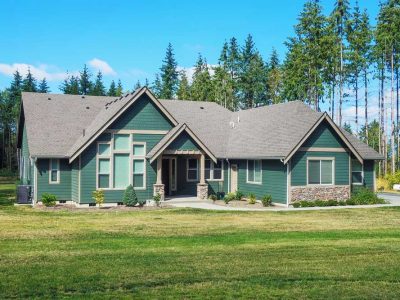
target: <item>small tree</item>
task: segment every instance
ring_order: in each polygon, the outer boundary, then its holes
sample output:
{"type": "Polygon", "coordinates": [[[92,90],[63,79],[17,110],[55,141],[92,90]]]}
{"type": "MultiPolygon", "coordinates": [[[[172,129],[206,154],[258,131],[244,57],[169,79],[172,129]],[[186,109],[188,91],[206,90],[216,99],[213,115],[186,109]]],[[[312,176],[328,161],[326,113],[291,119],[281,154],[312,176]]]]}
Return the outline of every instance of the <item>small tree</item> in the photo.
{"type": "Polygon", "coordinates": [[[135,206],[138,202],[138,201],[133,185],[129,185],[126,189],[124,194],[123,201],[126,206],[130,206],[131,207],[135,206]]]}
{"type": "Polygon", "coordinates": [[[92,192],[92,198],[99,207],[101,207],[104,202],[105,198],[104,191],[100,189],[97,190],[92,192]]]}
{"type": "Polygon", "coordinates": [[[162,194],[158,193],[157,194],[153,196],[153,199],[157,207],[160,206],[161,199],[161,195],[162,194]]]}

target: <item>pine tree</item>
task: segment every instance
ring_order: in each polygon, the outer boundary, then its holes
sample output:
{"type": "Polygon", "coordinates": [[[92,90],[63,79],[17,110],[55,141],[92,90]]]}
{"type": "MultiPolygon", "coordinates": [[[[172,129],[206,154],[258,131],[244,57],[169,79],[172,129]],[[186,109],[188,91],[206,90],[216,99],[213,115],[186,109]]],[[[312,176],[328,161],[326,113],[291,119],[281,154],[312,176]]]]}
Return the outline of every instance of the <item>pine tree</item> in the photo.
{"type": "Polygon", "coordinates": [[[191,87],[191,99],[198,101],[209,101],[214,100],[213,87],[209,70],[206,60],[203,59],[200,53],[198,59],[196,63],[195,70],[193,76],[193,81],[191,87]]]}
{"type": "Polygon", "coordinates": [[[43,78],[39,85],[38,90],[39,93],[49,93],[50,91],[49,87],[47,83],[46,78],[43,78]]]}
{"type": "Polygon", "coordinates": [[[37,82],[36,80],[31,73],[30,68],[28,68],[28,72],[24,80],[23,79],[22,90],[25,92],[37,92],[37,82]]]}
{"type": "Polygon", "coordinates": [[[69,93],[74,95],[78,95],[79,93],[80,87],[79,82],[79,78],[76,76],[71,76],[69,80],[69,93]]]}
{"type": "Polygon", "coordinates": [[[162,97],[162,85],[159,74],[156,74],[155,77],[155,81],[153,82],[152,89],[153,93],[159,98],[162,97]]]}
{"type": "Polygon", "coordinates": [[[339,105],[338,112],[339,126],[343,125],[342,124],[342,115],[343,93],[343,88],[345,75],[344,70],[344,45],[346,34],[345,25],[349,17],[349,0],[336,0],[332,14],[336,22],[336,31],[339,42],[340,48],[340,58],[339,81],[339,105]]]}
{"type": "Polygon", "coordinates": [[[177,63],[174,56],[172,45],[173,44],[169,43],[166,52],[165,59],[163,60],[163,64],[160,70],[161,72],[161,84],[160,97],[166,99],[171,99],[175,96],[177,88],[179,81],[177,67],[177,63]]]}
{"type": "Polygon", "coordinates": [[[105,87],[102,79],[102,75],[101,71],[98,71],[96,78],[96,80],[90,94],[93,95],[98,96],[102,96],[106,95],[105,87]]]}
{"type": "Polygon", "coordinates": [[[79,83],[80,87],[79,93],[83,95],[87,95],[91,94],[93,84],[91,81],[91,74],[88,69],[85,63],[83,70],[80,73],[79,83]]]}
{"type": "Polygon", "coordinates": [[[120,80],[118,80],[118,82],[116,92],[116,96],[118,97],[122,96],[123,92],[123,88],[122,84],[120,80]]]}
{"type": "Polygon", "coordinates": [[[110,84],[109,91],[108,89],[107,96],[111,96],[113,97],[117,96],[117,91],[116,87],[115,82],[113,79],[110,84]]]}
{"type": "Polygon", "coordinates": [[[353,134],[353,132],[350,124],[346,122],[345,122],[343,126],[343,129],[351,134],[353,134]]]}
{"type": "Polygon", "coordinates": [[[135,85],[134,88],[134,90],[137,90],[141,88],[142,87],[140,81],[138,80],[135,85]]]}
{"type": "Polygon", "coordinates": [[[188,79],[184,70],[183,69],[180,73],[180,79],[178,88],[177,93],[177,99],[182,100],[186,100],[190,99],[190,87],[188,79]]]}
{"type": "Polygon", "coordinates": [[[273,48],[268,67],[267,84],[267,100],[273,104],[275,104],[281,102],[281,95],[282,77],[282,73],[278,55],[277,51],[273,48]]]}

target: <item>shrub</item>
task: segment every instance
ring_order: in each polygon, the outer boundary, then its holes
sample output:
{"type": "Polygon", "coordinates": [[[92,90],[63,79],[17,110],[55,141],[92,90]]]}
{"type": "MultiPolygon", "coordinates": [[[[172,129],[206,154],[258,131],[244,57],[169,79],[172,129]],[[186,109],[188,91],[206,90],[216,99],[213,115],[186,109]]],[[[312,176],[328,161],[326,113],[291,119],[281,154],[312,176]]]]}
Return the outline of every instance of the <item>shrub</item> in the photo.
{"type": "Polygon", "coordinates": [[[104,202],[105,197],[104,192],[103,190],[99,189],[97,190],[92,192],[92,198],[99,207],[101,207],[104,202]]]}
{"type": "Polygon", "coordinates": [[[298,200],[297,202],[295,202],[291,205],[295,208],[297,208],[301,207],[301,204],[298,200]]]}
{"type": "Polygon", "coordinates": [[[354,192],[349,200],[347,200],[347,204],[353,205],[378,204],[386,204],[385,200],[384,200],[380,198],[371,190],[367,188],[363,187],[358,189],[354,192]]]}
{"type": "Polygon", "coordinates": [[[255,204],[256,202],[256,198],[255,194],[251,193],[248,195],[248,203],[251,204],[255,204]]]}
{"type": "Polygon", "coordinates": [[[131,207],[135,206],[138,202],[138,201],[133,185],[130,185],[126,188],[123,199],[123,203],[127,206],[131,207]]]}
{"type": "Polygon", "coordinates": [[[217,199],[218,201],[218,198],[216,194],[210,194],[209,197],[209,199],[213,201],[214,203],[217,199]]]}
{"type": "Polygon", "coordinates": [[[391,190],[393,186],[390,186],[389,180],[385,178],[381,177],[379,178],[377,178],[377,189],[378,191],[391,190]]]}
{"type": "Polygon", "coordinates": [[[225,195],[225,193],[223,192],[217,192],[216,195],[218,200],[223,200],[225,195]]]}
{"type": "Polygon", "coordinates": [[[262,201],[262,205],[265,207],[273,205],[272,204],[272,196],[267,194],[268,195],[264,195],[261,201],[262,201]]]}
{"type": "Polygon", "coordinates": [[[140,200],[139,198],[137,202],[139,206],[139,207],[143,207],[146,203],[146,200],[142,198],[140,200]]]}
{"type": "Polygon", "coordinates": [[[49,207],[54,206],[56,205],[57,197],[55,195],[47,193],[43,193],[41,199],[42,202],[44,206],[49,207]]]}
{"type": "Polygon", "coordinates": [[[227,194],[226,194],[224,198],[225,205],[226,204],[227,204],[231,201],[235,200],[236,198],[236,193],[231,192],[227,194]]]}
{"type": "Polygon", "coordinates": [[[243,199],[244,195],[244,193],[238,190],[237,190],[235,194],[235,200],[238,200],[239,201],[243,199]]]}
{"type": "Polygon", "coordinates": [[[395,173],[391,174],[387,174],[384,179],[388,182],[387,183],[385,187],[386,190],[390,190],[393,189],[393,185],[396,184],[400,184],[400,171],[396,171],[395,173]]]}
{"type": "Polygon", "coordinates": [[[153,200],[158,208],[160,205],[161,199],[161,195],[162,194],[158,193],[157,194],[153,196],[153,200]]]}

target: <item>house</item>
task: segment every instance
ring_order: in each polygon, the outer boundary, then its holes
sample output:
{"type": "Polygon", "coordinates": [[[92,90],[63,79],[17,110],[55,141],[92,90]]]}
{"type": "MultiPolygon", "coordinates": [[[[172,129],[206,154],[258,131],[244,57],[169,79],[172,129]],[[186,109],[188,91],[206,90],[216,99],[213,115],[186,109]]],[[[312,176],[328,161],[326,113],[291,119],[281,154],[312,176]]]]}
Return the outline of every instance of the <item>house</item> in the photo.
{"type": "Polygon", "coordinates": [[[22,184],[32,185],[34,203],[40,200],[43,193],[55,194],[60,202],[72,202],[81,206],[93,205],[92,192],[98,189],[104,190],[106,203],[113,204],[121,203],[125,188],[132,183],[139,198],[150,199],[158,192],[165,198],[190,194],[204,200],[210,193],[240,191],[246,194],[253,193],[259,198],[266,194],[272,195],[273,203],[287,205],[297,200],[334,199],[347,199],[353,189],[362,186],[374,189],[375,181],[375,161],[382,159],[381,155],[336,125],[326,113],[316,112],[298,101],[232,112],[213,102],[202,102],[158,99],[145,87],[118,98],[113,97],[23,93],[18,130],[18,148],[20,160],[20,172],[22,184]]]}

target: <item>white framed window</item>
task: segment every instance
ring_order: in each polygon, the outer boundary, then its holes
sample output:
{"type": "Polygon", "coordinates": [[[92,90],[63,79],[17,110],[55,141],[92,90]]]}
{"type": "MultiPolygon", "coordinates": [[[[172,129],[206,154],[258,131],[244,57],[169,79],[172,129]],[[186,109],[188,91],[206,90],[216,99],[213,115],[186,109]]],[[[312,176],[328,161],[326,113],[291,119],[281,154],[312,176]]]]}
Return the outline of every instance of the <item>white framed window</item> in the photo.
{"type": "Polygon", "coordinates": [[[307,185],[334,185],[334,158],[313,158],[309,157],[307,160],[307,185]]]}
{"type": "Polygon", "coordinates": [[[133,157],[132,164],[132,168],[133,172],[132,177],[132,184],[135,189],[145,189],[146,185],[146,162],[145,158],[146,152],[146,143],[142,142],[133,142],[132,153],[133,157]]]}
{"type": "Polygon", "coordinates": [[[111,186],[111,144],[108,142],[99,142],[97,148],[97,189],[109,189],[111,186]]]}
{"type": "Polygon", "coordinates": [[[260,184],[262,183],[262,161],[260,160],[247,160],[247,183],[260,184]]]}
{"type": "Polygon", "coordinates": [[[351,173],[352,179],[352,184],[355,185],[362,185],[364,181],[364,177],[363,166],[357,159],[352,159],[351,161],[352,175],[351,173]]]}
{"type": "Polygon", "coordinates": [[[205,162],[205,179],[211,181],[215,180],[215,181],[224,179],[223,178],[223,161],[221,160],[217,160],[217,163],[215,163],[211,160],[210,159],[206,159],[205,162]]]}
{"type": "Polygon", "coordinates": [[[187,161],[187,167],[186,178],[187,182],[194,182],[198,181],[198,159],[194,158],[188,158],[187,161]]]}
{"type": "Polygon", "coordinates": [[[59,184],[60,182],[60,163],[59,159],[49,159],[49,183],[52,184],[59,184]]]}

